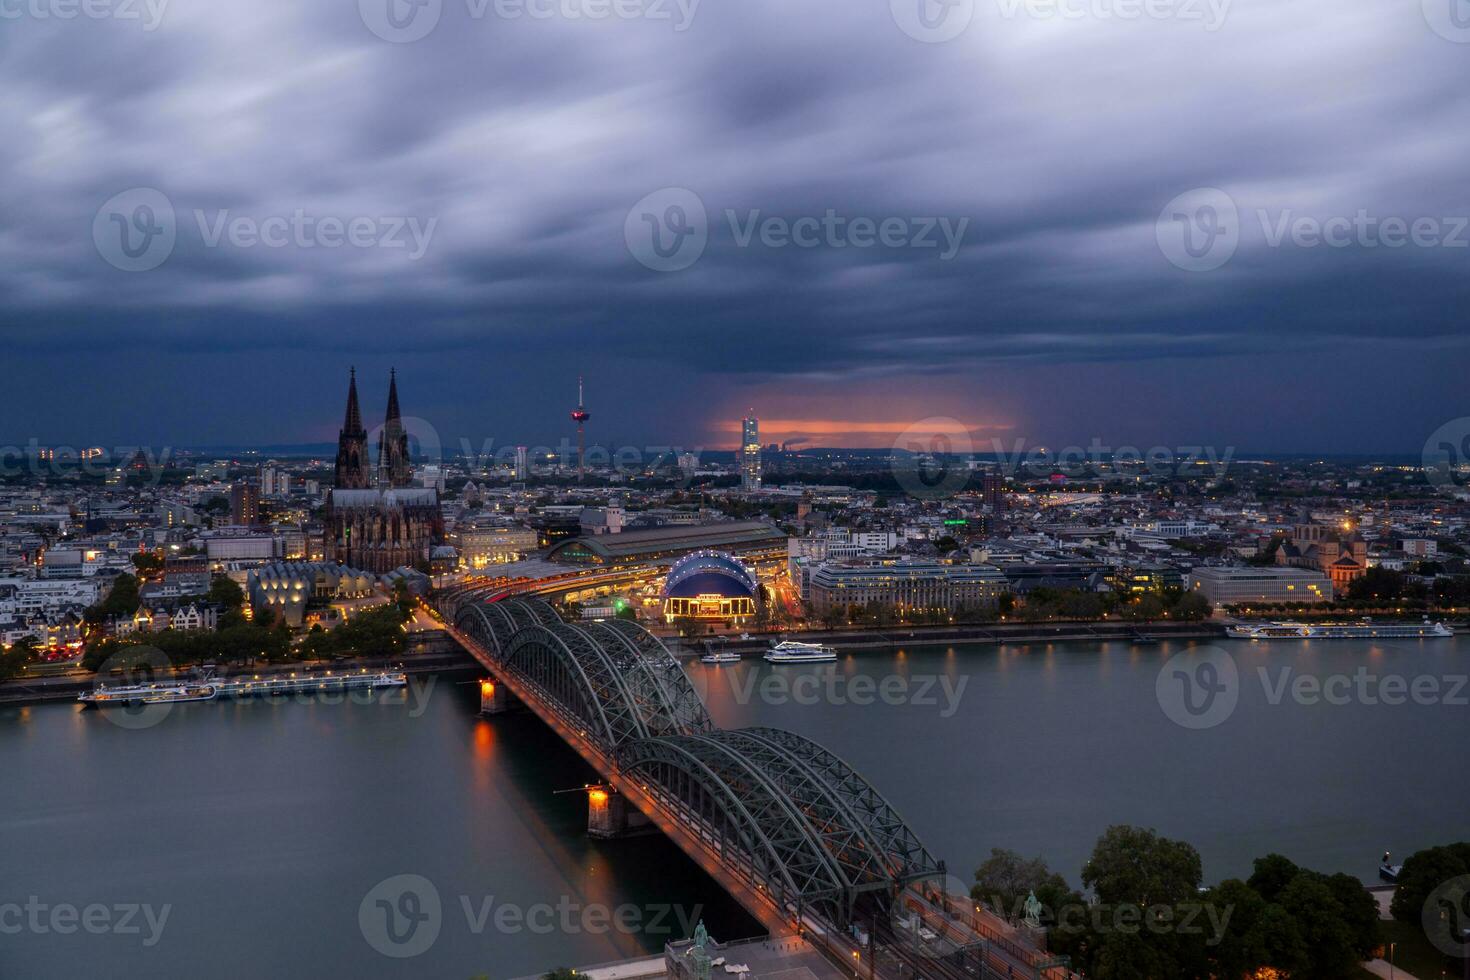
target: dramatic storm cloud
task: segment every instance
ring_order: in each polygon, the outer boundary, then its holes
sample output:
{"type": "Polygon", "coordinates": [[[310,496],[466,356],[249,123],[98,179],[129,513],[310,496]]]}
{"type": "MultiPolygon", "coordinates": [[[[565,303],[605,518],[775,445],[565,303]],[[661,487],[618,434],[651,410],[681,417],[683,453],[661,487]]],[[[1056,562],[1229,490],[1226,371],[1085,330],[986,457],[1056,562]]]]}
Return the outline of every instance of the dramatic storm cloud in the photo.
{"type": "Polygon", "coordinates": [[[1458,0],[955,0],[250,0],[0,0],[0,163],[0,314],[9,365],[4,439],[297,442],[330,437],[349,362],[371,373],[401,368],[408,407],[447,431],[507,442],[562,434],[579,372],[587,374],[599,440],[730,443],[729,419],[751,407],[811,443],[875,442],[925,416],[953,416],[984,437],[999,431],[1044,440],[1231,442],[1262,449],[1413,449],[1445,419],[1464,413],[1465,313],[1470,295],[1470,27],[1458,0]]]}

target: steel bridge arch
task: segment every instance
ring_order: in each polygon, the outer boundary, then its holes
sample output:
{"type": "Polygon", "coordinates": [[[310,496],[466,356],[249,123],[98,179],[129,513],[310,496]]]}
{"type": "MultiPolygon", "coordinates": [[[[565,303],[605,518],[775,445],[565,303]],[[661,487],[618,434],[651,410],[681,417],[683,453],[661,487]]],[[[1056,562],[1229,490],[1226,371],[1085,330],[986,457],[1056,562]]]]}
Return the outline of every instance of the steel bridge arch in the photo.
{"type": "Polygon", "coordinates": [[[559,624],[561,620],[550,605],[539,599],[513,598],[501,601],[457,603],[455,607],[455,626],[487,644],[489,652],[498,660],[502,657],[511,640],[520,630],[534,626],[559,624]]]}
{"type": "Polygon", "coordinates": [[[657,638],[634,623],[616,621],[574,625],[564,623],[549,604],[540,599],[524,597],[460,606],[455,625],[484,644],[496,664],[517,672],[540,687],[561,708],[598,732],[597,745],[610,754],[627,741],[662,735],[698,733],[714,728],[705,706],[678,662],[657,638]]]}
{"type": "Polygon", "coordinates": [[[718,730],[694,737],[654,739],[629,745],[619,756],[621,772],[681,812],[707,836],[717,837],[722,851],[731,843],[742,852],[726,864],[751,866],[756,884],[769,890],[783,909],[814,909],[838,924],[849,922],[861,897],[871,893],[886,902],[908,883],[944,876],[944,866],[925,850],[889,804],[856,771],[820,745],[793,733],[772,729],[718,730]]]}
{"type": "Polygon", "coordinates": [[[581,629],[566,623],[547,626],[530,626],[517,631],[507,645],[499,663],[533,684],[559,708],[570,711],[582,724],[595,730],[594,742],[604,753],[610,753],[625,742],[648,737],[649,733],[617,668],[597,641],[581,629]]]}
{"type": "Polygon", "coordinates": [[[944,862],[936,859],[920,841],[889,801],[864,777],[849,764],[821,744],[790,731],[765,727],[738,729],[737,734],[784,754],[797,763],[807,778],[821,780],[823,793],[870,847],[866,859],[854,868],[859,877],[871,880],[880,877],[903,884],[940,877],[946,873],[944,862]]]}
{"type": "Polygon", "coordinates": [[[710,731],[714,726],[705,705],[683,668],[658,638],[636,623],[618,619],[587,624],[583,628],[596,637],[619,666],[651,735],[688,734],[710,731]]]}
{"type": "Polygon", "coordinates": [[[681,665],[655,636],[634,623],[618,620],[571,625],[563,622],[549,603],[533,597],[498,598],[478,592],[447,604],[458,628],[484,648],[492,664],[530,685],[556,714],[575,725],[606,757],[610,773],[632,780],[714,852],[728,871],[771,897],[778,907],[797,916],[811,912],[841,927],[852,921],[861,901],[866,914],[890,903],[906,885],[944,876],[944,863],[936,861],[890,804],[864,777],[828,749],[796,733],[770,728],[717,730],[681,665]]]}
{"type": "Polygon", "coordinates": [[[706,734],[657,738],[630,744],[619,755],[620,771],[666,807],[684,817],[686,827],[719,853],[723,866],[770,896],[779,908],[798,914],[809,909],[830,915],[838,911],[845,883],[839,870],[805,827],[805,822],[788,797],[744,757],[722,742],[723,732],[717,730],[706,734]]]}

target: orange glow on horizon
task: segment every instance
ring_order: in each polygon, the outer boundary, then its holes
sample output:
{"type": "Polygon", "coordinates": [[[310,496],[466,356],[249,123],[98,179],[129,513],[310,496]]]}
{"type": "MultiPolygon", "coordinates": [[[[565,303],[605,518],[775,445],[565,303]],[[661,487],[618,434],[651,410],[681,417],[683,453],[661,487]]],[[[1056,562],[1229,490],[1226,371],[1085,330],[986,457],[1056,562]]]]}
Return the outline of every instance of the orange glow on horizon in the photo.
{"type": "MultiPolygon", "coordinates": [[[[1010,431],[1015,427],[1008,423],[968,423],[952,418],[936,417],[919,422],[916,418],[893,421],[872,421],[862,420],[762,418],[758,416],[762,442],[783,442],[799,437],[814,445],[838,448],[880,448],[917,426],[926,434],[965,435],[975,439],[979,433],[1010,431]]],[[[723,419],[712,423],[712,431],[738,436],[736,442],[727,448],[738,448],[738,438],[741,434],[740,420],[723,419]]]]}

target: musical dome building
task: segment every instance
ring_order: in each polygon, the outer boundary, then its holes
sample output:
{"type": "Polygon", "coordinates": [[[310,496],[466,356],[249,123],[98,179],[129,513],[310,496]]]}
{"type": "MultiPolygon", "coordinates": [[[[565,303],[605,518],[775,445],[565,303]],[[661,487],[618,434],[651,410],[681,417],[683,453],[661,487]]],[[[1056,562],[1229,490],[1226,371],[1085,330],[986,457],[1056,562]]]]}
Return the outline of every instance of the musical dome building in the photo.
{"type": "Polygon", "coordinates": [[[760,599],[760,585],[754,573],[737,559],[727,553],[712,551],[698,551],[683,557],[671,567],[661,592],[664,616],[669,623],[678,618],[736,621],[747,619],[755,615],[760,599]]]}

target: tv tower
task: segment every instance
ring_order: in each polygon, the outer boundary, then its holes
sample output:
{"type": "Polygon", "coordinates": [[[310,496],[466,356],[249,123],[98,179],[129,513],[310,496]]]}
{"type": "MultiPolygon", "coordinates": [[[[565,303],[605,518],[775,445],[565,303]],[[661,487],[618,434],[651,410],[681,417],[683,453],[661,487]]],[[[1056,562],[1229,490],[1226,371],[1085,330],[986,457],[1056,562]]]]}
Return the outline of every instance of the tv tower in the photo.
{"type": "Polygon", "coordinates": [[[583,480],[585,475],[585,450],[584,427],[586,422],[590,420],[590,413],[586,411],[583,393],[583,378],[579,375],[578,384],[578,406],[571,414],[571,419],[577,423],[578,447],[578,476],[579,482],[583,480]]]}

